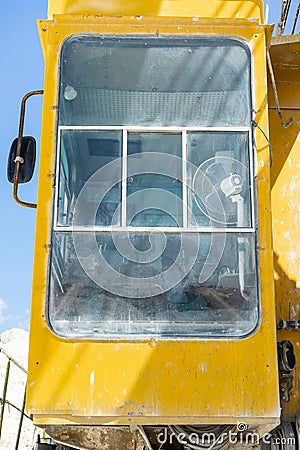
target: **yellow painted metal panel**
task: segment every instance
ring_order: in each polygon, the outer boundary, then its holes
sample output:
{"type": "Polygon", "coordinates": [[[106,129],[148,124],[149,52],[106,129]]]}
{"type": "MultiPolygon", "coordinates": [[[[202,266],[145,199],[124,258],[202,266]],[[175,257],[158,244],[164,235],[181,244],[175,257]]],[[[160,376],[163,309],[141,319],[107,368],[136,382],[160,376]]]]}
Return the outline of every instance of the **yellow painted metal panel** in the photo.
{"type": "MultiPolygon", "coordinates": [[[[285,129],[281,125],[275,107],[272,86],[269,87],[270,115],[270,136],[273,149],[273,165],[271,173],[272,193],[272,206],[274,246],[275,291],[277,322],[282,319],[286,321],[300,320],[300,204],[299,200],[300,184],[300,81],[299,73],[300,67],[300,42],[299,35],[294,36],[286,36],[274,39],[270,50],[278,92],[279,101],[285,123],[293,119],[292,125],[285,129]]],[[[278,332],[278,341],[286,339],[292,342],[296,358],[296,366],[294,376],[294,384],[291,390],[289,402],[283,402],[283,415],[285,419],[292,419],[300,409],[300,397],[299,393],[300,375],[300,354],[299,331],[282,331],[278,332]]]]}
{"type": "Polygon", "coordinates": [[[142,342],[112,342],[78,341],[59,338],[50,331],[46,322],[46,293],[48,256],[50,249],[50,221],[52,210],[52,190],[54,171],[54,157],[58,80],[58,57],[61,44],[66,37],[74,33],[125,34],[131,33],[158,34],[232,35],[247,40],[253,53],[254,102],[255,118],[262,129],[268,130],[265,52],[265,28],[243,20],[206,20],[155,18],[74,18],[57,16],[54,21],[43,21],[40,25],[44,41],[46,68],[39,183],[31,323],[27,405],[28,413],[32,414],[38,424],[70,422],[127,424],[134,423],[235,423],[238,419],[257,426],[264,423],[264,432],[277,424],[280,413],[278,395],[275,319],[273,292],[273,273],[271,239],[269,148],[262,133],[256,130],[257,152],[256,156],[259,226],[259,239],[258,248],[260,267],[261,320],[257,331],[247,338],[238,340],[198,340],[174,341],[146,340],[142,342]]]}
{"type": "MultiPolygon", "coordinates": [[[[286,123],[293,117],[293,124],[287,129],[282,129],[275,109],[270,110],[270,133],[274,156],[274,163],[272,171],[272,204],[274,243],[274,258],[277,320],[300,320],[300,300],[299,221],[300,214],[299,205],[300,171],[300,142],[299,138],[300,124],[300,81],[299,77],[300,57],[300,45],[299,36],[289,36],[275,39],[271,48],[271,54],[277,85],[280,105],[283,110],[283,117],[286,123]]],[[[300,351],[298,331],[278,331],[278,340],[289,339],[293,344],[297,363],[294,375],[294,384],[290,394],[290,401],[283,404],[283,414],[286,419],[293,418],[300,408],[299,384],[300,376],[300,351]]],[[[270,89],[270,105],[274,104],[272,89],[270,89]]]]}
{"type": "Polygon", "coordinates": [[[136,0],[132,1],[116,0],[109,1],[103,0],[98,1],[92,0],[49,0],[48,14],[48,18],[53,18],[54,15],[61,14],[76,14],[119,15],[160,16],[199,17],[203,18],[207,17],[212,18],[237,18],[258,19],[262,24],[263,20],[263,4],[262,0],[212,0],[208,2],[200,2],[196,0],[153,0],[150,2],[147,0],[136,0]]]}

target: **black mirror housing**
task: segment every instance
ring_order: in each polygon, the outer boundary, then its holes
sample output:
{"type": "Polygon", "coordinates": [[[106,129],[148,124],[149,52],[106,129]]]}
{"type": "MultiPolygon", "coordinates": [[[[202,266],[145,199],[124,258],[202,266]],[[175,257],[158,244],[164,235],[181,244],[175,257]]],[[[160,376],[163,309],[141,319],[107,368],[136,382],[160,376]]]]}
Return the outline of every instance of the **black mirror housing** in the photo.
{"type": "MultiPolygon", "coordinates": [[[[26,183],[30,181],[33,175],[34,171],[36,156],[36,141],[34,137],[30,136],[23,136],[22,139],[20,153],[20,157],[23,161],[19,166],[19,172],[18,183],[26,183]]],[[[14,183],[14,174],[16,162],[18,137],[12,142],[8,158],[7,175],[8,180],[10,183],[14,183]]]]}

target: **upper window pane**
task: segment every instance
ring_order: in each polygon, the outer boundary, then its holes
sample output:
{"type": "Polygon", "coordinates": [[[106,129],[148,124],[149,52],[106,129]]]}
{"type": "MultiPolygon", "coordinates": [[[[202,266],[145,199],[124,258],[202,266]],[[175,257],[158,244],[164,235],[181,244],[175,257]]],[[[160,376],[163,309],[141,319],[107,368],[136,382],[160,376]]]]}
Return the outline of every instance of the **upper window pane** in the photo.
{"type": "Polygon", "coordinates": [[[205,226],[222,227],[251,227],[251,206],[250,195],[251,191],[249,171],[249,132],[240,132],[230,131],[226,132],[206,131],[204,132],[191,132],[187,134],[187,152],[188,160],[187,173],[189,216],[188,223],[189,227],[201,227],[205,226]]]}
{"type": "Polygon", "coordinates": [[[247,47],[233,39],[220,38],[200,39],[152,38],[103,38],[103,36],[74,36],[65,42],[61,55],[60,109],[59,120],[61,125],[191,126],[234,126],[249,125],[251,120],[250,87],[250,55],[247,47]]]}
{"type": "Polygon", "coordinates": [[[180,227],[183,225],[182,202],[182,162],[181,158],[182,144],[182,139],[181,134],[163,133],[130,133],[128,136],[128,151],[127,180],[126,225],[136,227],[180,227]],[[166,159],[161,158],[162,154],[172,155],[168,160],[169,166],[167,172],[163,166],[166,159]],[[153,166],[149,171],[149,163],[151,159],[156,166],[156,170],[153,174],[153,166]],[[148,157],[144,158],[145,153],[148,157]]]}
{"type": "Polygon", "coordinates": [[[58,202],[57,225],[62,226],[71,225],[74,218],[77,225],[89,226],[100,225],[98,226],[120,225],[121,181],[121,171],[122,133],[118,131],[76,131],[62,130],[61,135],[61,146],[59,170],[59,179],[58,202]],[[77,217],[73,217],[75,210],[77,217]]]}

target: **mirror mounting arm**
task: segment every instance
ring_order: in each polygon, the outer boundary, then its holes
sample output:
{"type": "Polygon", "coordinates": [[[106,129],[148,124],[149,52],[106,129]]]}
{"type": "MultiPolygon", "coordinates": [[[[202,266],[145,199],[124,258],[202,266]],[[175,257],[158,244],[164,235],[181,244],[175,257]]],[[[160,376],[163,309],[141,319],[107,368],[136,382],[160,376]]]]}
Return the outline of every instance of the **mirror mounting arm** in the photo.
{"type": "Polygon", "coordinates": [[[36,208],[38,204],[25,202],[19,199],[18,194],[19,176],[20,168],[20,164],[22,164],[21,149],[23,134],[24,124],[25,112],[26,102],[31,96],[38,95],[43,95],[44,91],[42,90],[34,90],[36,91],[31,91],[24,95],[21,104],[20,116],[18,136],[17,147],[15,162],[14,178],[13,189],[13,196],[15,200],[19,205],[31,208],[36,208]]]}

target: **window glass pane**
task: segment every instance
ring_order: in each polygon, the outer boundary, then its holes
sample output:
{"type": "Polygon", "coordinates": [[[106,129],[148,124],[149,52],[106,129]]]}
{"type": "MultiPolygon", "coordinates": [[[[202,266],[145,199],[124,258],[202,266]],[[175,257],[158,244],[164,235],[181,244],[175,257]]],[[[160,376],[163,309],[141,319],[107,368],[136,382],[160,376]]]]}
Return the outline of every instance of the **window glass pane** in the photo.
{"type": "Polygon", "coordinates": [[[230,126],[249,125],[251,121],[250,86],[250,53],[247,47],[238,41],[224,37],[196,38],[179,40],[175,38],[107,38],[95,36],[75,36],[65,41],[61,55],[61,76],[59,121],[65,125],[87,125],[200,126],[230,126]]]}
{"type": "Polygon", "coordinates": [[[93,337],[97,338],[150,336],[167,337],[231,337],[247,335],[255,328],[258,318],[254,241],[254,235],[230,233],[226,235],[222,233],[206,234],[189,233],[185,234],[169,233],[163,237],[160,233],[149,235],[132,232],[100,233],[65,233],[53,233],[49,313],[49,320],[54,331],[64,336],[93,337]]]}
{"type": "Polygon", "coordinates": [[[101,131],[83,130],[61,130],[59,165],[58,226],[86,226],[88,231],[52,232],[52,243],[48,320],[54,331],[65,336],[105,338],[157,336],[162,337],[233,337],[244,336],[254,330],[258,319],[258,304],[255,247],[255,233],[234,232],[234,228],[251,227],[251,191],[249,169],[249,133],[242,131],[231,131],[143,132],[101,131]],[[203,228],[229,228],[228,232],[197,233],[203,228]],[[102,231],[93,231],[93,225],[108,226],[102,231]],[[184,208],[184,188],[187,195],[187,204],[184,208]],[[185,137],[187,159],[183,158],[185,137]],[[186,215],[188,228],[182,229],[186,215]],[[139,227],[150,227],[149,231],[140,231],[139,227]],[[127,226],[127,231],[120,229],[120,225],[127,226]]]}
{"type": "Polygon", "coordinates": [[[121,201],[121,159],[122,133],[117,131],[69,131],[63,130],[61,136],[61,147],[59,177],[58,209],[57,220],[59,226],[69,226],[74,219],[77,226],[98,225],[104,226],[120,224],[120,210],[119,206],[121,201]],[[76,209],[76,217],[73,216],[76,209]]]}
{"type": "Polygon", "coordinates": [[[48,321],[53,330],[62,336],[95,338],[196,337],[242,337],[254,330],[258,320],[258,302],[255,234],[251,206],[252,191],[249,152],[249,133],[237,129],[251,126],[250,51],[242,42],[224,36],[203,38],[105,37],[98,35],[77,35],[66,40],[61,51],[59,107],[59,141],[55,228],[52,234],[49,282],[48,321]],[[203,131],[191,131],[197,127],[211,127],[203,131]],[[235,127],[225,131],[218,131],[218,127],[235,127]]]}
{"type": "Polygon", "coordinates": [[[247,132],[190,132],[187,137],[188,147],[188,172],[187,176],[189,217],[189,226],[236,227],[251,227],[250,181],[249,170],[249,145],[247,132]]]}
{"type": "Polygon", "coordinates": [[[181,134],[159,133],[132,133],[128,135],[128,157],[127,180],[127,209],[126,224],[130,226],[141,227],[182,227],[182,162],[181,157],[182,139],[181,134]],[[168,168],[164,167],[166,160],[168,164],[168,168]],[[166,157],[166,154],[172,156],[166,157]]]}
{"type": "Polygon", "coordinates": [[[70,209],[71,207],[70,176],[68,159],[67,158],[65,144],[63,139],[61,145],[60,161],[59,182],[59,197],[58,202],[59,200],[58,215],[58,223],[61,225],[67,225],[71,215],[70,209]]]}

